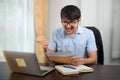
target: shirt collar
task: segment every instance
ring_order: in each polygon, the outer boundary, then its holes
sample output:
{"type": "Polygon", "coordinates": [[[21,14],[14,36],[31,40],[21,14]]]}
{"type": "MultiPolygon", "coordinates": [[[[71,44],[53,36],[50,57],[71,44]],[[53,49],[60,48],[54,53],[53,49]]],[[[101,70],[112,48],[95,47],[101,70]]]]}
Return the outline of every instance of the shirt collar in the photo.
{"type": "Polygon", "coordinates": [[[76,34],[80,34],[83,33],[82,25],[81,27],[79,24],[76,34]]]}

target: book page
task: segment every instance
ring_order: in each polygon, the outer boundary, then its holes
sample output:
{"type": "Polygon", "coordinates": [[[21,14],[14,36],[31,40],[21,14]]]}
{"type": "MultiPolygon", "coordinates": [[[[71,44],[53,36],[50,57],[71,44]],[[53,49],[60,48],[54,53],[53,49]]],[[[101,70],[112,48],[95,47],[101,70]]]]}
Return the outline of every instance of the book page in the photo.
{"type": "Polygon", "coordinates": [[[72,67],[74,67],[78,70],[80,71],[78,72],[93,72],[94,71],[93,68],[89,67],[85,65],[81,65],[76,67],[74,66],[72,67]]]}
{"type": "Polygon", "coordinates": [[[67,65],[57,65],[56,64],[55,69],[64,75],[78,74],[80,73],[87,72],[93,72],[94,71],[93,68],[83,65],[78,66],[76,67],[77,66],[67,65]]]}

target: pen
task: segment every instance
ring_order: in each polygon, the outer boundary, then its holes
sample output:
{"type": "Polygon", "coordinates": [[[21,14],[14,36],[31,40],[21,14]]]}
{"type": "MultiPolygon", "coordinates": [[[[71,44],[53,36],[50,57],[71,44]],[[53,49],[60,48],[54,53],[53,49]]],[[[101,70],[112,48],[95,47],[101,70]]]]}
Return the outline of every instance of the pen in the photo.
{"type": "Polygon", "coordinates": [[[77,69],[74,67],[65,65],[62,67],[72,69],[77,69]]]}

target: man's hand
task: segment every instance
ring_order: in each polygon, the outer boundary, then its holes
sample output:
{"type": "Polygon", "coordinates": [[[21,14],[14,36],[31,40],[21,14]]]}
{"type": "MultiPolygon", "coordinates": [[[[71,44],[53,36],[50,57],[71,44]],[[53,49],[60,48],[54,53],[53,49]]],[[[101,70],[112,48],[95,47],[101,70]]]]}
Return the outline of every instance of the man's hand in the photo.
{"type": "Polygon", "coordinates": [[[40,41],[42,46],[46,52],[47,48],[48,49],[49,40],[48,39],[44,39],[40,41]]]}
{"type": "Polygon", "coordinates": [[[75,66],[77,66],[85,64],[97,64],[97,52],[95,51],[91,52],[88,53],[88,58],[83,58],[79,56],[75,56],[71,57],[71,64],[75,66]]]}
{"type": "Polygon", "coordinates": [[[56,51],[54,50],[50,50],[48,49],[49,41],[49,40],[45,38],[46,39],[42,39],[40,42],[42,46],[43,47],[45,52],[55,53],[54,52],[56,51]]]}
{"type": "Polygon", "coordinates": [[[75,66],[83,65],[84,63],[84,58],[83,58],[79,56],[74,56],[72,57],[71,58],[71,64],[75,66]]]}

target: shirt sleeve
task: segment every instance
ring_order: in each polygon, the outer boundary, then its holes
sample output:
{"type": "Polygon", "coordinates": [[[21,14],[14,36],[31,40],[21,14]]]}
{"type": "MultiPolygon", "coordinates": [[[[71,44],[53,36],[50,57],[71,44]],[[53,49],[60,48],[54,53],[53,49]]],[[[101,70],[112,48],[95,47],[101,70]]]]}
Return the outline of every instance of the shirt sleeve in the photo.
{"type": "Polygon", "coordinates": [[[89,34],[87,45],[87,52],[97,51],[97,49],[95,39],[94,35],[92,31],[90,31],[89,34]]]}

